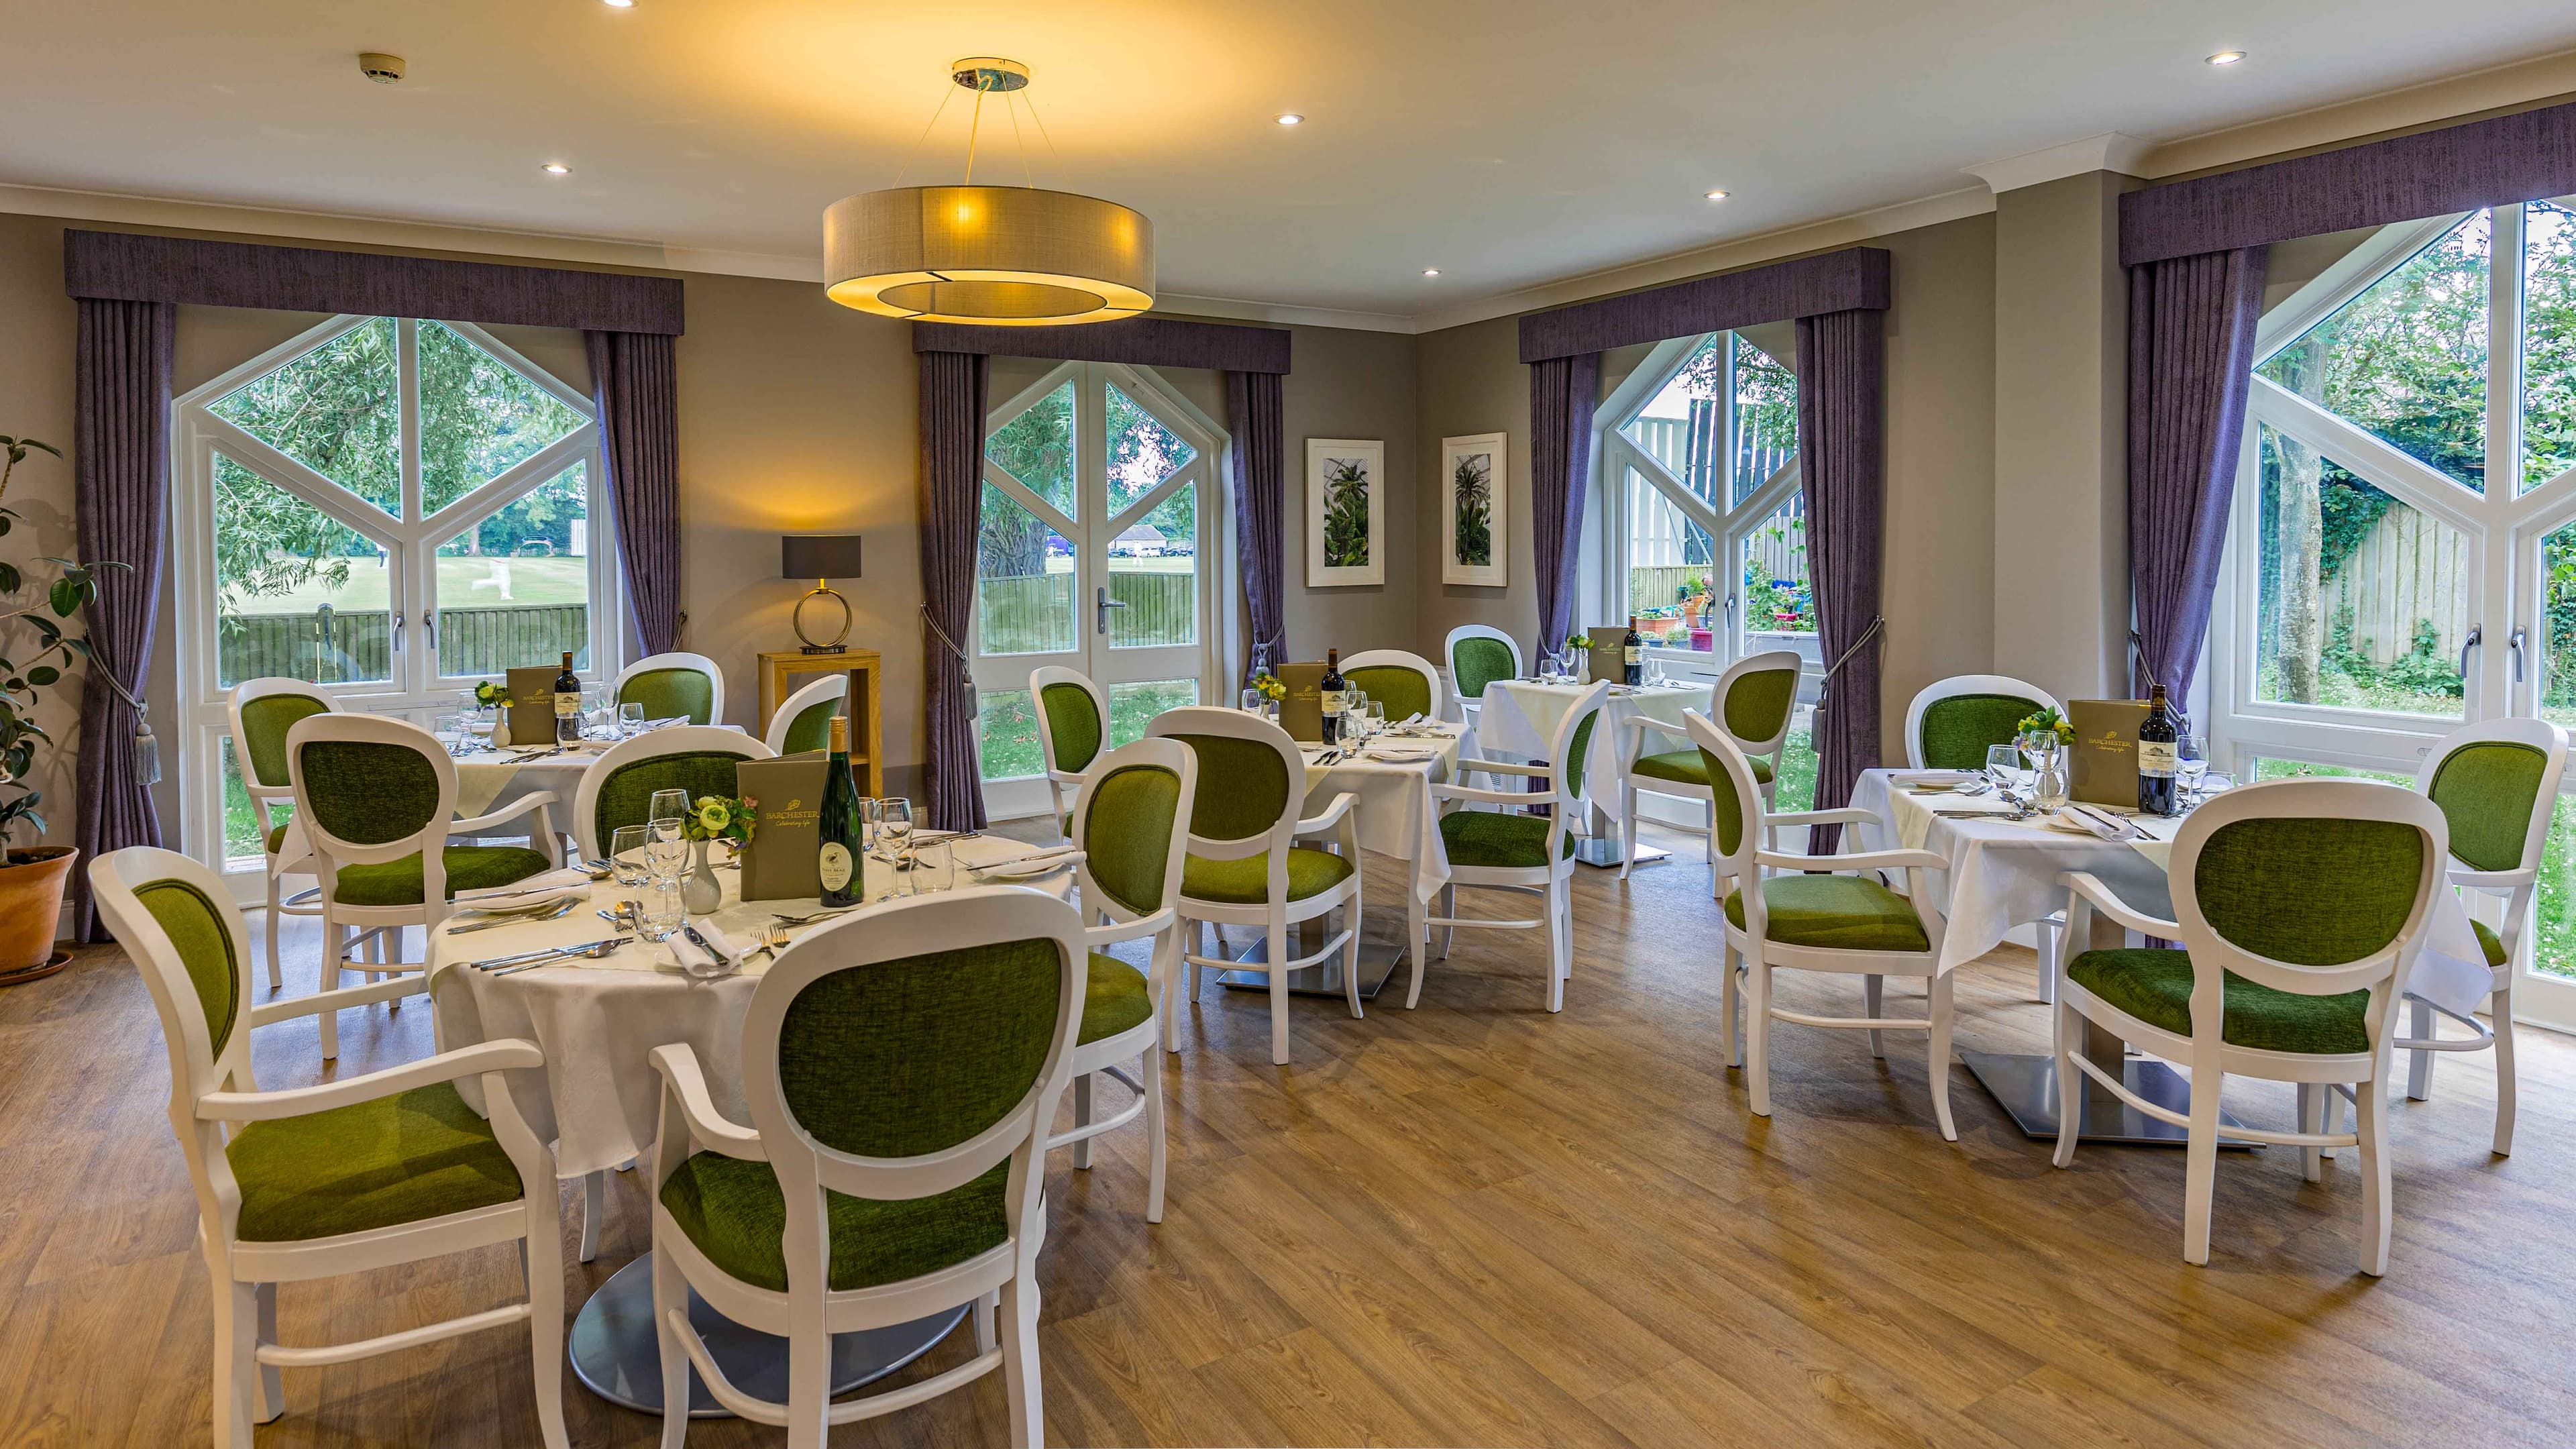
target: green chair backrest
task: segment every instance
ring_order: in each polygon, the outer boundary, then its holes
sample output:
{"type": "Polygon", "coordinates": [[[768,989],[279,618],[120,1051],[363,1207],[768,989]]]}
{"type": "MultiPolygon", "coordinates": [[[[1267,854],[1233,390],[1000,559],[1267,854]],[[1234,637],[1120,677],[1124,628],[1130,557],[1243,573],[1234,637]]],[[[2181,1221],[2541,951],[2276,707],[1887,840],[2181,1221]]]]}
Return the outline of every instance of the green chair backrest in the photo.
{"type": "Polygon", "coordinates": [[[986,944],[851,967],[815,978],[787,1006],[780,1025],[777,1062],[780,1092],[797,1124],[827,1148],[867,1157],[906,1158],[939,1151],[972,1138],[1017,1107],[1037,1080],[1057,1032],[1062,966],[1058,941],[1038,938],[986,944]]]}
{"type": "Polygon", "coordinates": [[[1431,692],[1428,681],[1417,671],[1401,665],[1371,665],[1346,671],[1346,679],[1368,694],[1371,700],[1383,704],[1387,720],[1394,721],[1413,715],[1429,715],[1431,707],[1431,692]]]}
{"type": "Polygon", "coordinates": [[[1091,785],[1082,843],[1093,882],[1129,910],[1143,916],[1161,909],[1174,819],[1179,807],[1180,779],[1177,773],[1163,766],[1135,764],[1113,769],[1091,785]]]}
{"type": "Polygon", "coordinates": [[[1450,664],[1458,695],[1463,698],[1480,698],[1491,682],[1512,678],[1514,673],[1513,656],[1510,646],[1501,640],[1481,635],[1458,640],[1452,647],[1450,664]]]}
{"type": "Polygon", "coordinates": [[[1743,843],[1745,827],[1745,799],[1738,791],[1733,774],[1717,753],[1702,745],[1699,749],[1712,792],[1712,816],[1717,852],[1721,858],[1734,856],[1743,843]]]}
{"type": "Polygon", "coordinates": [[[843,701],[836,698],[819,701],[800,712],[791,723],[782,739],[780,754],[790,754],[825,749],[829,742],[829,721],[842,707],[843,701]]]}
{"type": "MultiPolygon", "coordinates": [[[[1193,805],[1191,833],[1208,840],[1235,841],[1269,833],[1289,807],[1290,782],[1279,751],[1260,740],[1208,735],[1173,735],[1197,753],[1200,782],[1193,805]]],[[[1305,782],[1301,777],[1294,785],[1302,795],[1305,782]]]]}
{"type": "Polygon", "coordinates": [[[1086,770],[1102,749],[1105,731],[1096,701],[1088,689],[1067,680],[1049,684],[1041,690],[1040,707],[1045,710],[1055,757],[1051,768],[1067,772],[1086,770]]]}
{"type": "Polygon", "coordinates": [[[242,969],[220,911],[197,887],[181,880],[171,879],[147,883],[135,889],[135,897],[169,936],[178,953],[204,1013],[213,1057],[221,1058],[238,1017],[242,969]]]}
{"type": "Polygon", "coordinates": [[[1567,771],[1566,790],[1575,798],[1582,798],[1585,792],[1588,752],[1596,726],[1603,712],[1596,708],[1585,715],[1576,726],[1567,751],[1567,771]]]}
{"type": "Polygon", "coordinates": [[[1737,677],[1722,704],[1723,725],[1737,740],[1759,742],[1779,736],[1788,722],[1793,709],[1801,671],[1792,668],[1758,670],[1737,677]]]}
{"type": "Polygon", "coordinates": [[[240,708],[243,739],[235,742],[253,783],[280,788],[290,783],[285,740],[294,724],[314,714],[328,712],[329,706],[314,698],[297,693],[282,693],[245,700],[240,708]]]}
{"type": "Polygon", "coordinates": [[[2540,789],[2547,767],[2547,754],[2524,743],[2509,741],[2487,741],[2465,745],[2440,760],[2426,793],[2448,820],[2451,854],[2479,871],[2506,871],[2520,868],[2534,808],[2540,806],[2540,789]]]}
{"type": "Polygon", "coordinates": [[[2192,877],[2201,913],[2218,935],[2241,950],[2297,965],[2332,966],[2366,959],[2395,941],[2412,911],[2424,868],[2424,835],[2413,826],[2389,820],[2285,817],[2255,818],[2223,824],[2204,844],[2192,877]]]}
{"type": "Polygon", "coordinates": [[[736,768],[742,756],[721,751],[693,751],[653,756],[619,766],[603,781],[594,803],[594,826],[599,850],[606,851],[617,827],[647,823],[652,794],[663,789],[685,789],[693,802],[706,794],[730,796],[736,794],[736,768]]]}
{"type": "Polygon", "coordinates": [[[699,669],[673,666],[644,670],[626,679],[619,690],[618,703],[641,703],[648,719],[665,719],[685,715],[693,725],[712,725],[714,697],[712,683],[699,669]]]}
{"type": "Polygon", "coordinates": [[[332,836],[359,845],[384,844],[416,834],[428,826],[437,814],[440,785],[435,766],[418,748],[375,740],[311,740],[300,749],[304,789],[315,821],[332,836]]]}
{"type": "Polygon", "coordinates": [[[1994,694],[1962,694],[1935,701],[1926,707],[1920,723],[1923,762],[1928,769],[1982,769],[1990,746],[2013,742],[2020,721],[2043,707],[2038,702],[2017,696],[1994,694]]]}

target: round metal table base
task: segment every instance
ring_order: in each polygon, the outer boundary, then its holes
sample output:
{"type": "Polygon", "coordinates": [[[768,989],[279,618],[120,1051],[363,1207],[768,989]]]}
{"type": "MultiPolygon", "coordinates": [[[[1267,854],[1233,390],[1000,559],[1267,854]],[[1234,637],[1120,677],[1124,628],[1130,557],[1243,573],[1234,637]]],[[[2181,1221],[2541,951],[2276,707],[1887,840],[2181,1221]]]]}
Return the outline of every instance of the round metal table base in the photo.
{"type": "MultiPolygon", "coordinates": [[[[620,1269],[593,1293],[576,1315],[569,1338],[570,1361],[578,1379],[596,1395],[623,1407],[658,1416],[663,1412],[660,1354],[652,1309],[652,1257],[648,1252],[620,1269]]],[[[908,1323],[834,1336],[831,1383],[835,1397],[878,1379],[919,1357],[966,1318],[968,1310],[963,1307],[908,1323]]],[[[754,1397],[783,1402],[787,1395],[788,1341],[735,1324],[690,1292],[689,1319],[732,1384],[754,1397]]],[[[693,1369],[690,1375],[691,1418],[729,1418],[693,1369]]]]}

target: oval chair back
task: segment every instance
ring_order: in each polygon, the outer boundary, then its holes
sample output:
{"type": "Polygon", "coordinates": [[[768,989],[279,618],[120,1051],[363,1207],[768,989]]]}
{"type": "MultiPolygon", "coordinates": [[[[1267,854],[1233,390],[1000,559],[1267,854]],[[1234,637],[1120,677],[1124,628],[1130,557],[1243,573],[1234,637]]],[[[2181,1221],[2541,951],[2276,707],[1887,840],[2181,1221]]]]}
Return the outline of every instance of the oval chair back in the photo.
{"type": "Polygon", "coordinates": [[[2019,720],[2042,709],[2061,709],[2057,700],[2045,691],[2018,679],[1997,675],[1960,675],[1937,681],[1920,691],[1909,705],[1904,735],[1910,768],[1982,769],[1987,748],[2013,741],[2019,720]]]}
{"type": "Polygon", "coordinates": [[[648,720],[686,716],[691,724],[703,726],[721,723],[724,717],[724,675],[717,663],[704,654],[678,651],[650,655],[626,666],[616,678],[614,686],[617,704],[641,703],[648,720]]]}
{"type": "Polygon", "coordinates": [[[269,829],[267,802],[289,800],[292,793],[286,762],[286,736],[295,723],[313,714],[333,712],[339,708],[335,698],[315,684],[293,678],[270,676],[248,680],[234,686],[227,697],[227,712],[242,781],[260,815],[263,832],[269,829]]]}
{"type": "MultiPolygon", "coordinates": [[[[1560,807],[1556,814],[1561,824],[1572,825],[1568,817],[1578,814],[1585,800],[1591,751],[1616,747],[1601,735],[1600,728],[1611,686],[1606,680],[1592,684],[1576,697],[1558,724],[1549,759],[1551,784],[1560,807]]],[[[1551,832],[1551,860],[1562,832],[1551,832]]]]}
{"type": "Polygon", "coordinates": [[[1178,740],[1147,738],[1102,756],[1094,762],[1075,808],[1070,836],[1085,852],[1076,869],[1082,904],[1121,923],[1145,919],[1176,903],[1188,846],[1198,778],[1197,753],[1178,740]]]}
{"type": "Polygon", "coordinates": [[[1709,718],[1721,723],[1748,756],[1770,756],[1774,774],[1794,717],[1804,659],[1795,650],[1776,650],[1748,656],[1727,667],[1712,688],[1709,718]]]}
{"type": "Polygon", "coordinates": [[[338,867],[392,862],[416,854],[421,857],[423,906],[433,926],[443,916],[446,899],[444,848],[459,789],[453,760],[429,732],[405,720],[385,716],[337,712],[307,716],[288,732],[287,759],[296,810],[305,837],[323,862],[318,874],[325,905],[337,902],[338,867]]]}
{"type": "Polygon", "coordinates": [[[1479,708],[1486,687],[1495,681],[1516,678],[1523,673],[1523,655],[1515,639],[1506,632],[1483,624],[1464,624],[1450,631],[1445,645],[1454,695],[1469,715],[1479,708]]]}
{"type": "Polygon", "coordinates": [[[1080,671],[1060,666],[1045,666],[1032,671],[1030,686],[1056,828],[1068,829],[1071,808],[1067,799],[1078,791],[1083,775],[1108,747],[1111,706],[1102,687],[1080,671]]]}
{"type": "Polygon", "coordinates": [[[1295,741],[1275,723],[1238,710],[1193,705],[1165,711],[1149,724],[1148,738],[1175,740],[1193,750],[1202,776],[1224,782],[1223,787],[1194,797],[1186,851],[1209,860],[1234,860],[1267,853],[1268,896],[1271,901],[1287,901],[1289,857],[1306,791],[1303,758],[1295,741]]]}
{"type": "MultiPolygon", "coordinates": [[[[1684,723],[1690,739],[1702,754],[1711,789],[1711,839],[1716,878],[1713,889],[1717,899],[1725,900],[1730,879],[1750,886],[1761,879],[1756,858],[1764,840],[1764,808],[1762,791],[1747,755],[1732,734],[1698,711],[1685,711],[1684,723]]],[[[1755,939],[1764,939],[1765,921],[1760,889],[1745,889],[1746,932],[1755,939]]]]}
{"type": "Polygon", "coordinates": [[[817,679],[793,692],[772,716],[763,741],[774,754],[784,755],[828,748],[828,720],[842,712],[842,703],[847,697],[849,680],[846,673],[834,673],[817,679]]]}
{"type": "Polygon", "coordinates": [[[574,832],[585,860],[602,860],[617,826],[646,824],[652,792],[662,789],[685,789],[693,800],[706,794],[737,795],[735,766],[744,759],[772,759],[776,752],[763,742],[735,730],[709,726],[671,726],[612,745],[582,776],[574,798],[574,832]]]}
{"type": "Polygon", "coordinates": [[[1372,701],[1384,704],[1387,719],[1391,724],[1416,713],[1426,720],[1442,719],[1445,709],[1445,691],[1436,668],[1430,661],[1408,651],[1389,649],[1362,651],[1343,660],[1340,668],[1345,680],[1366,692],[1372,701]]]}

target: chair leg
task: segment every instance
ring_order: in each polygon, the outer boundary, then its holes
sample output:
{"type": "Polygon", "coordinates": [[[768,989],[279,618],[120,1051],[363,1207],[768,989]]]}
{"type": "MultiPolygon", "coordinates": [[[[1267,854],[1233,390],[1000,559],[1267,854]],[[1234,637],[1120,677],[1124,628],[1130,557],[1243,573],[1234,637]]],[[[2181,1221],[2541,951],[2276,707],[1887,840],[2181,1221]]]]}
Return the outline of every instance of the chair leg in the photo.
{"type": "Polygon", "coordinates": [[[2047,920],[2037,922],[2038,962],[2037,1000],[2042,1004],[2053,1004],[2056,998],[2056,977],[2064,944],[2064,927],[2047,920]]]}
{"type": "Polygon", "coordinates": [[[1752,1113],[1767,1118],[1771,1113],[1768,1072],[1769,1058],[1771,979],[1769,966],[1757,956],[1748,965],[1746,989],[1747,1003],[1747,1081],[1752,1113]]]}
{"type": "MultiPolygon", "coordinates": [[[[317,982],[317,990],[327,992],[339,989],[346,948],[345,928],[326,910],[324,916],[323,957],[317,982]]],[[[328,1010],[317,1016],[321,1057],[327,1061],[338,1057],[338,1010],[328,1010]]]]}
{"type": "MultiPolygon", "coordinates": [[[[1453,884],[1442,889],[1440,913],[1443,918],[1454,921],[1457,917],[1456,889],[1453,884]]],[[[1454,940],[1454,926],[1444,926],[1438,959],[1447,960],[1454,940]]]]}
{"type": "Polygon", "coordinates": [[[829,1434],[831,1335],[825,1330],[818,1303],[813,1320],[802,1319],[791,1305],[788,1323],[789,1368],[787,1377],[786,1416],[788,1449],[827,1449],[829,1434]]]}
{"type": "Polygon", "coordinates": [[[2083,1019],[2075,1007],[2061,996],[2055,1006],[2052,1054],[2054,1058],[2057,1110],[2060,1128],[2052,1159],[2053,1165],[2061,1169],[2071,1166],[2079,1143],[2085,1087],[2073,1057],[2074,1043],[2082,1041],[2083,1019]]]}
{"type": "MultiPolygon", "coordinates": [[[[2299,1131],[2303,1133],[2320,1133],[2324,1131],[2325,1104],[2322,1098],[2332,1093],[2331,1085],[2301,1082],[2296,1088],[2296,1109],[2299,1131]]],[[[2302,1173],[2304,1182],[2315,1183],[2323,1180],[2324,1151],[2315,1147],[2302,1148],[2302,1173]]]]}
{"type": "Polygon", "coordinates": [[[1721,1013],[1726,1065],[1730,1068],[1740,1067],[1742,1063],[1741,1041],[1738,1023],[1738,976],[1739,954],[1730,945],[1722,953],[1721,1013]]]}
{"type": "MultiPolygon", "coordinates": [[[[1095,1073],[1083,1073],[1074,1079],[1073,1104],[1076,1130],[1089,1127],[1094,1119],[1094,1099],[1095,1073]]],[[[1088,1171],[1092,1164],[1092,1139],[1085,1138],[1073,1144],[1073,1164],[1076,1171],[1088,1171]]]]}
{"type": "Polygon", "coordinates": [[[210,1269],[218,1274],[214,1283],[214,1318],[212,1418],[216,1443],[223,1449],[253,1449],[253,1421],[261,1406],[262,1391],[256,1354],[259,1313],[259,1285],[232,1280],[222,1268],[210,1263],[210,1269]]]}
{"type": "MultiPolygon", "coordinates": [[[[2409,1100],[2428,1100],[2435,1052],[2421,1049],[2409,1052],[2406,1095],[2409,1100]]],[[[2429,1003],[2419,1000],[2409,1001],[2409,1035],[2418,1040],[2432,1040],[2436,1030],[2434,1015],[2429,1003]]]]}
{"type": "Polygon", "coordinates": [[[1364,1018],[1364,1007],[1358,990],[1360,935],[1363,925],[1361,907],[1355,899],[1343,907],[1345,927],[1349,935],[1343,946],[1341,965],[1350,1015],[1355,1019],[1364,1018]]]}
{"type": "Polygon", "coordinates": [[[267,880],[268,891],[264,925],[266,942],[269,985],[272,992],[283,990],[281,958],[280,933],[282,913],[280,906],[283,894],[280,878],[272,873],[267,880]]]}
{"type": "MultiPolygon", "coordinates": [[[[273,1364],[259,1364],[256,1382],[258,1397],[252,1408],[253,1421],[260,1424],[272,1423],[284,1413],[284,1402],[281,1371],[273,1364]]],[[[256,1344],[277,1344],[277,1283],[256,1284],[256,1344]]]]}
{"type": "Polygon", "coordinates": [[[1163,1216],[1167,1163],[1167,1136],[1165,1090],[1160,1064],[1149,1050],[1140,1067],[1145,1091],[1145,1117],[1149,1140],[1149,1185],[1146,1221],[1159,1224],[1163,1216]]]}
{"type": "Polygon", "coordinates": [[[1411,967],[1405,1005],[1407,1010],[1417,1009],[1422,985],[1429,941],[1428,913],[1426,903],[1417,891],[1409,891],[1407,913],[1407,949],[1411,967]]]}
{"type": "Polygon", "coordinates": [[[2494,991],[2490,996],[2491,1025],[2494,1035],[2493,1051],[2495,1060],[2497,1108],[2492,1150],[2498,1156],[2510,1156],[2516,1112],[2517,1077],[2515,1061],[2515,1033],[2510,992],[2508,988],[2494,991]]]}
{"type": "Polygon", "coordinates": [[[973,1306],[972,1318],[976,1352],[980,1354],[992,1352],[998,1347],[997,1324],[999,1294],[997,1290],[980,1297],[973,1306]]]}
{"type": "Polygon", "coordinates": [[[1037,1340],[1038,1293],[1034,1282],[1017,1275],[1001,1288],[998,1309],[1002,1337],[1003,1371],[1010,1419],[1011,1449],[1036,1449],[1044,1443],[1042,1387],[1037,1340]]]}
{"type": "Polygon", "coordinates": [[[2190,1080],[2190,1120],[2186,1150],[2186,1187],[2184,1205],[2184,1259],[2191,1264],[2205,1266],[2209,1259],[2212,1209],[2218,1142],[2219,1106],[2223,1077],[2214,1060],[2194,1062],[2190,1080]]]}
{"type": "Polygon", "coordinates": [[[532,1368],[540,1432],[545,1449],[568,1449],[569,1441],[563,1413],[562,1375],[566,1356],[558,1200],[552,1182],[546,1182],[530,1195],[528,1236],[522,1243],[530,1317],[532,1368]]]}
{"type": "Polygon", "coordinates": [[[2376,1079],[2358,1084],[2356,1112],[2364,1202],[2363,1225],[2359,1266],[2362,1272],[2375,1277],[2385,1275],[2390,1258],[2393,1225],[2391,1212],[2392,1166],[2386,1143],[2386,1083],[2376,1079]]]}
{"type": "Polygon", "coordinates": [[[1567,926],[1570,910],[1565,881],[1552,878],[1545,889],[1544,905],[1548,918],[1546,929],[1549,943],[1549,977],[1545,1008],[1552,1013],[1562,1012],[1565,982],[1570,972],[1570,933],[1567,926]]]}
{"type": "Polygon", "coordinates": [[[1288,1035],[1287,973],[1281,966],[1291,958],[1288,932],[1284,924],[1274,920],[1266,932],[1267,957],[1270,967],[1267,978],[1270,1012],[1272,1059],[1275,1065],[1286,1065],[1289,1060],[1288,1035]]]}
{"type": "Polygon", "coordinates": [[[603,1224],[608,1175],[605,1170],[590,1172],[584,1177],[582,1190],[583,1200],[582,1223],[577,1260],[586,1263],[594,1261],[603,1224]]]}
{"type": "Polygon", "coordinates": [[[1958,1140],[1950,1102],[1950,1061],[1954,1016],[1951,972],[1941,972],[1931,978],[1927,991],[1930,1024],[1929,1061],[1929,1082],[1936,1119],[1944,1140],[1954,1142],[1958,1140]]]}
{"type": "Polygon", "coordinates": [[[1637,792],[1632,785],[1622,789],[1622,812],[1621,829],[1622,857],[1618,877],[1622,882],[1629,878],[1636,847],[1637,792]]]}
{"type": "MultiPolygon", "coordinates": [[[[1872,974],[1863,977],[1865,1008],[1865,1014],[1873,1020],[1882,1016],[1884,979],[1882,975],[1872,974]]],[[[1872,1057],[1883,1060],[1885,1056],[1882,1031],[1874,1028],[1867,1032],[1872,1057]]]]}
{"type": "Polygon", "coordinates": [[[690,1421],[689,1408],[693,1370],[687,1358],[678,1329],[671,1323],[674,1312],[685,1315],[688,1291],[684,1277],[667,1252],[655,1252],[652,1279],[655,1322],[659,1349],[664,1416],[661,1449],[683,1449],[690,1421]]]}

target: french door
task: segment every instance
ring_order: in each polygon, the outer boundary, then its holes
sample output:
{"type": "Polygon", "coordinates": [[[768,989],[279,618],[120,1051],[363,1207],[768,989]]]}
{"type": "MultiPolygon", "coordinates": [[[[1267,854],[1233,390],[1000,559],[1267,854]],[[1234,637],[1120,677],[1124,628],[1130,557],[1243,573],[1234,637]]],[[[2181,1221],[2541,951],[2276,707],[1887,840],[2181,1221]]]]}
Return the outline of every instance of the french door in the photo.
{"type": "Polygon", "coordinates": [[[1110,747],[1140,738],[1149,719],[1165,709],[1217,699],[1221,678],[1223,498],[1216,481],[1223,435],[1211,420],[1149,373],[1117,364],[1066,363],[990,412],[979,509],[976,606],[969,664],[979,697],[980,763],[989,813],[999,819],[1041,813],[1048,807],[1029,676],[1049,664],[1077,669],[1102,685],[1111,698],[1110,747]]]}

